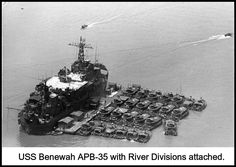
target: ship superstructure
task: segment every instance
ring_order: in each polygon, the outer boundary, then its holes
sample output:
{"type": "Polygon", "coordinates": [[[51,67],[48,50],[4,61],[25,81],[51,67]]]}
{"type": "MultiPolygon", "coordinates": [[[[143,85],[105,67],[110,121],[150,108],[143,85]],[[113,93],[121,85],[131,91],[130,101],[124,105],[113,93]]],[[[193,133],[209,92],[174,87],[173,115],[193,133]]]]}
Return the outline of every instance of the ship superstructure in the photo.
{"type": "Polygon", "coordinates": [[[84,40],[81,36],[78,44],[74,43],[68,45],[74,46],[79,48],[78,58],[71,66],[70,70],[65,67],[60,70],[57,75],[46,79],[40,83],[35,87],[35,91],[30,94],[30,98],[25,102],[23,110],[19,114],[19,123],[28,133],[37,134],[41,134],[53,130],[54,127],[58,120],[69,114],[71,112],[83,108],[86,103],[88,99],[94,96],[101,96],[105,92],[108,76],[108,71],[104,65],[98,62],[92,63],[88,60],[85,60],[84,50],[92,47],[85,43],[85,38],[84,40]]]}

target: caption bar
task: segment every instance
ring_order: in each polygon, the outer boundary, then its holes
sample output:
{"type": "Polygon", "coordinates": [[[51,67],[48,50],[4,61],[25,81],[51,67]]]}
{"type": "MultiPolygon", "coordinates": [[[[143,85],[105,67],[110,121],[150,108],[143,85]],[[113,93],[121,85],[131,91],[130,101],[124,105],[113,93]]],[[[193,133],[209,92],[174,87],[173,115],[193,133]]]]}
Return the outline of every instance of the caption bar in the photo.
{"type": "Polygon", "coordinates": [[[89,165],[116,164],[139,165],[143,164],[150,165],[156,165],[165,164],[173,165],[188,164],[188,165],[195,164],[210,164],[208,165],[217,164],[217,165],[222,164],[232,165],[234,162],[234,153],[233,148],[203,148],[185,148],[171,147],[167,148],[163,147],[161,148],[157,147],[145,148],[129,148],[125,147],[113,148],[70,148],[67,147],[63,148],[17,148],[15,151],[14,148],[3,148],[3,164],[20,165],[34,164],[37,165],[39,164],[44,165],[44,164],[51,165],[57,164],[62,165],[70,164],[73,165],[89,165]],[[12,155],[7,157],[7,154],[12,155]]]}

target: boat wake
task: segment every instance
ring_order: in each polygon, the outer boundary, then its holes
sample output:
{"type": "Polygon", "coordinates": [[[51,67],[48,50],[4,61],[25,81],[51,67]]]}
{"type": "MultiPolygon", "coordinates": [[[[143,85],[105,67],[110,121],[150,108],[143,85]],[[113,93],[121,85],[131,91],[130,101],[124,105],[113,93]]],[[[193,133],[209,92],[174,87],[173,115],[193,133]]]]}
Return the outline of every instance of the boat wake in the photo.
{"type": "Polygon", "coordinates": [[[207,42],[215,40],[218,40],[231,38],[231,36],[228,36],[224,34],[220,35],[214,35],[206,39],[196,41],[186,42],[181,42],[183,43],[178,46],[182,47],[183,46],[196,45],[207,42]]]}
{"type": "Polygon", "coordinates": [[[121,15],[122,14],[115,16],[108,19],[107,19],[100,21],[88,24],[88,28],[90,28],[96,25],[100,24],[104,24],[112,21],[120,17],[121,15]]]}

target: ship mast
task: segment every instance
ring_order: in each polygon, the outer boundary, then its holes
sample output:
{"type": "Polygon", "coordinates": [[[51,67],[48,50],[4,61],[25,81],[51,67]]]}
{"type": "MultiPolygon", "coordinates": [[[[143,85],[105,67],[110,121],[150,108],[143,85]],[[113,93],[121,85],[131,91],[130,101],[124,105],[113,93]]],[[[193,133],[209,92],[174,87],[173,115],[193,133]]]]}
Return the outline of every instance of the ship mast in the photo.
{"type": "Polygon", "coordinates": [[[80,36],[80,40],[79,47],[78,59],[82,60],[83,62],[84,60],[84,50],[85,44],[85,40],[82,39],[82,36],[80,36]]]}
{"type": "Polygon", "coordinates": [[[97,62],[97,52],[98,54],[97,50],[97,46],[96,44],[95,56],[95,65],[97,62]]]}
{"type": "Polygon", "coordinates": [[[88,46],[85,42],[85,39],[82,38],[82,36],[80,36],[80,40],[79,43],[69,43],[70,46],[78,47],[79,48],[78,59],[79,61],[80,59],[83,63],[85,61],[84,58],[85,55],[84,50],[86,48],[93,49],[89,44],[88,46]]]}

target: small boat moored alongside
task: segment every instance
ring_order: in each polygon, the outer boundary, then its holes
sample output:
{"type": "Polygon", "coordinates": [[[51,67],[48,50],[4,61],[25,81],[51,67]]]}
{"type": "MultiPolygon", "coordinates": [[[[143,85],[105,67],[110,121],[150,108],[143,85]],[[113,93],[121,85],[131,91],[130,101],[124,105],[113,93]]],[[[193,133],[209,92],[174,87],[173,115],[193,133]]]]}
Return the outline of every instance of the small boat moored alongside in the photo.
{"type": "Polygon", "coordinates": [[[136,109],[137,108],[141,110],[143,110],[147,108],[151,103],[149,100],[145,100],[140,102],[136,105],[136,109]]]}
{"type": "Polygon", "coordinates": [[[128,96],[131,97],[134,95],[140,90],[141,86],[136,84],[132,84],[132,86],[127,87],[124,91],[123,89],[123,94],[128,96]]]}
{"type": "Polygon", "coordinates": [[[145,89],[141,89],[135,94],[135,98],[139,99],[142,100],[140,99],[145,99],[147,96],[149,92],[149,90],[145,89]]]}
{"type": "Polygon", "coordinates": [[[165,120],[164,127],[164,134],[166,135],[170,135],[177,136],[177,125],[175,121],[171,120],[165,120]]]}
{"type": "Polygon", "coordinates": [[[181,105],[184,101],[184,98],[183,97],[179,95],[177,95],[173,96],[174,97],[170,100],[173,101],[171,103],[176,106],[177,106],[181,105]]]}
{"type": "Polygon", "coordinates": [[[164,106],[159,110],[159,115],[160,117],[166,119],[169,115],[170,117],[170,115],[172,111],[175,107],[173,104],[168,104],[170,105],[164,106]]]}
{"type": "Polygon", "coordinates": [[[180,120],[186,117],[189,113],[188,109],[185,107],[180,107],[178,108],[173,110],[171,114],[171,117],[173,120],[178,122],[180,120]]]}
{"type": "Polygon", "coordinates": [[[106,137],[111,137],[112,138],[114,136],[116,129],[114,125],[112,124],[110,125],[106,125],[106,128],[104,132],[103,131],[103,136],[106,137]]]}
{"type": "Polygon", "coordinates": [[[150,91],[147,97],[147,99],[153,102],[160,100],[162,93],[161,91],[156,91],[152,90],[154,91],[150,91]]]}
{"type": "Polygon", "coordinates": [[[131,109],[135,107],[135,105],[140,101],[136,98],[130,98],[129,100],[125,102],[124,107],[125,108],[131,109]]]}
{"type": "Polygon", "coordinates": [[[138,133],[138,137],[134,140],[141,143],[146,143],[150,140],[151,136],[151,132],[146,130],[147,131],[139,131],[138,133]]]}
{"type": "Polygon", "coordinates": [[[138,134],[134,129],[131,129],[130,131],[129,129],[126,135],[126,139],[129,140],[135,140],[133,141],[137,140],[138,134]]]}
{"type": "Polygon", "coordinates": [[[150,117],[145,120],[145,129],[152,130],[156,128],[162,124],[162,118],[161,118],[158,116],[154,117],[150,117]]]}
{"type": "Polygon", "coordinates": [[[139,127],[143,127],[143,126],[145,123],[146,119],[147,119],[151,116],[149,114],[145,113],[144,114],[140,114],[135,117],[135,121],[134,122],[135,126],[139,127]]]}
{"type": "Polygon", "coordinates": [[[82,136],[89,136],[93,130],[93,126],[92,128],[91,124],[87,123],[84,124],[83,123],[76,133],[77,134],[81,135],[82,136]]]}
{"type": "Polygon", "coordinates": [[[92,135],[101,136],[102,136],[103,132],[105,131],[105,127],[103,126],[98,126],[96,127],[95,127],[93,131],[91,133],[92,135]]]}
{"type": "Polygon", "coordinates": [[[205,109],[207,105],[206,101],[202,99],[199,100],[193,103],[192,109],[196,111],[201,111],[205,109]]]}
{"type": "Polygon", "coordinates": [[[115,132],[115,133],[113,137],[117,139],[125,139],[126,137],[127,130],[123,129],[117,129],[115,132]]]}
{"type": "Polygon", "coordinates": [[[192,109],[194,102],[192,100],[186,99],[185,100],[181,106],[185,107],[190,110],[192,109]]]}
{"type": "Polygon", "coordinates": [[[148,106],[148,110],[154,113],[158,113],[159,111],[163,105],[162,103],[156,102],[158,103],[154,103],[148,106]]]}
{"type": "Polygon", "coordinates": [[[113,102],[117,105],[115,106],[120,106],[126,102],[129,98],[130,97],[124,96],[118,96],[118,97],[113,100],[113,102]]]}
{"type": "Polygon", "coordinates": [[[120,110],[118,108],[116,109],[113,111],[112,111],[111,115],[110,120],[114,122],[120,120],[122,116],[122,112],[120,112],[120,110]]]}

